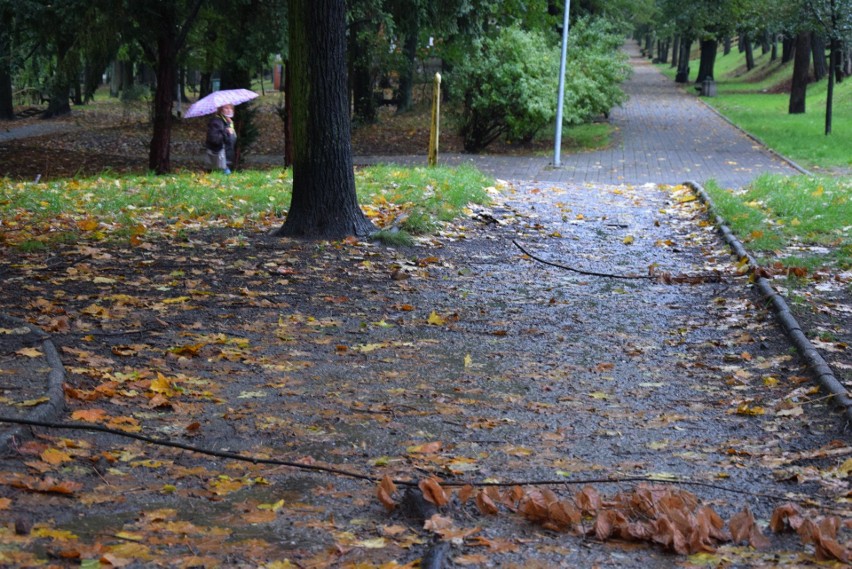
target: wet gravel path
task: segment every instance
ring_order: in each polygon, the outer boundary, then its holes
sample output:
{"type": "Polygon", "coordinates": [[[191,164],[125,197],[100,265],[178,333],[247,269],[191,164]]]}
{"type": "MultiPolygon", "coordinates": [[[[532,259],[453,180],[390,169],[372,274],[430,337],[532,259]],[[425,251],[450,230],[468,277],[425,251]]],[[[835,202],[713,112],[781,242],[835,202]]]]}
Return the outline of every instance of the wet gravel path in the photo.
{"type": "MultiPolygon", "coordinates": [[[[69,398],[70,413],[95,409],[154,434],[208,449],[328,463],[351,471],[416,479],[432,471],[445,480],[581,480],[631,476],[676,477],[711,486],[683,486],[728,519],[746,505],[764,522],[778,502],[767,495],[834,505],[848,490],[837,459],[818,452],[849,440],[841,418],[819,397],[785,340],[688,192],[652,186],[590,186],[526,183],[511,188],[495,206],[410,249],[390,249],[373,243],[334,247],[229,231],[173,245],[163,242],[120,253],[122,265],[102,254],[30,289],[67,313],[73,333],[54,333],[78,396],[69,398]],[[618,275],[647,275],[649,266],[674,275],[723,274],[724,280],[690,285],[594,277],[540,264],[520,253],[513,240],[547,260],[583,270],[618,275]],[[172,383],[155,388],[167,401],[152,399],[157,373],[172,383]]],[[[152,516],[170,515],[205,537],[193,543],[193,551],[232,566],[253,566],[271,559],[406,562],[422,556],[428,544],[419,525],[398,512],[389,515],[374,497],[374,485],[346,478],[222,460],[88,434],[76,460],[54,474],[82,483],[78,498],[61,502],[2,488],[16,513],[75,532],[83,543],[121,544],[116,535],[149,535],[152,516]],[[281,501],[277,515],[256,522],[258,505],[281,501]]],[[[487,565],[510,567],[677,567],[685,560],[649,546],[627,549],[541,529],[507,512],[489,518],[470,505],[445,512],[457,527],[512,546],[485,553],[487,565]]],[[[798,542],[775,537],[770,551],[723,550],[739,566],[782,565],[804,551],[798,542]]],[[[145,545],[159,556],[187,560],[183,542],[156,537],[145,545]]],[[[484,553],[474,541],[459,539],[451,549],[452,559],[484,553]]],[[[25,469],[26,456],[4,459],[3,470],[25,469]]],[[[595,483],[604,495],[632,485],[595,483]]],[[[27,307],[4,306],[16,316],[27,307]]],[[[576,487],[554,488],[567,495],[576,487]]]]}

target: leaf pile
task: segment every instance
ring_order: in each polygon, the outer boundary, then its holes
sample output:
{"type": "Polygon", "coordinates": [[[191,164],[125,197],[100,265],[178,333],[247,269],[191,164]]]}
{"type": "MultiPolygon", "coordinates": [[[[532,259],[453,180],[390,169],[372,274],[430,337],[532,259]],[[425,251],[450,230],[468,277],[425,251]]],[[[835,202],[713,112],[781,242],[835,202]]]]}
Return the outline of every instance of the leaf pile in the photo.
{"type": "MultiPolygon", "coordinates": [[[[746,543],[759,550],[770,546],[749,507],[745,507],[726,523],[713,509],[702,504],[694,494],[676,487],[642,484],[631,490],[620,492],[607,500],[592,485],[587,485],[568,498],[561,498],[548,488],[514,486],[508,489],[492,486],[476,489],[469,484],[454,491],[445,490],[434,477],[420,480],[418,485],[424,499],[441,509],[451,503],[460,509],[472,502],[483,516],[495,516],[505,509],[549,530],[596,538],[600,541],[618,540],[656,544],[668,551],[682,555],[690,555],[702,552],[713,553],[722,542],[746,543]]],[[[841,520],[835,516],[806,517],[797,505],[787,503],[773,511],[770,527],[773,532],[796,531],[806,545],[814,544],[817,559],[849,562],[851,550],[837,541],[841,520]]],[[[398,489],[391,479],[385,476],[377,486],[377,498],[390,512],[398,506],[394,496],[398,489]]],[[[426,521],[425,527],[444,537],[460,534],[449,519],[438,513],[426,521]]]]}

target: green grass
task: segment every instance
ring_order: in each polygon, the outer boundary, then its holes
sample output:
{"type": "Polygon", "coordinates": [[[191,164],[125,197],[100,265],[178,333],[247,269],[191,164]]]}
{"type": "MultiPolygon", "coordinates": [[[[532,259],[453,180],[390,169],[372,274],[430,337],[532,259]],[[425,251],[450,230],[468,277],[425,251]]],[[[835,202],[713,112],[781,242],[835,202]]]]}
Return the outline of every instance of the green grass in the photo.
{"type": "Polygon", "coordinates": [[[707,190],[722,216],[748,248],[760,256],[762,264],[778,261],[789,267],[804,267],[810,269],[823,266],[844,270],[852,268],[852,178],[811,177],[805,176],[788,177],[765,175],[760,177],[743,192],[724,190],[712,183],[707,184],[707,190]]]}
{"type": "MultiPolygon", "coordinates": [[[[832,132],[829,136],[824,135],[827,92],[827,80],[810,84],[807,89],[806,114],[788,114],[789,92],[776,92],[785,86],[792,73],[792,65],[769,61],[769,55],[756,56],[756,67],[749,72],[745,72],[744,55],[733,50],[726,56],[717,56],[715,70],[718,96],[703,99],[736,124],[762,141],[768,146],[813,172],[852,169],[852,98],[852,81],[847,80],[834,86],[832,132]]],[[[668,77],[674,78],[675,70],[664,64],[659,67],[668,77]]],[[[692,81],[698,69],[698,61],[691,61],[692,81]]]]}
{"type": "MultiPolygon", "coordinates": [[[[41,183],[0,180],[0,246],[9,245],[32,251],[46,245],[78,240],[127,239],[139,241],[155,235],[182,236],[198,228],[214,225],[235,227],[279,221],[289,207],[292,185],[290,170],[244,171],[232,175],[189,173],[160,176],[128,175],[65,179],[41,183]]],[[[487,188],[494,182],[472,167],[403,168],[388,166],[375,166],[356,171],[356,190],[364,211],[377,226],[383,229],[401,229],[411,234],[427,233],[460,215],[467,204],[489,202],[487,188]]]]}

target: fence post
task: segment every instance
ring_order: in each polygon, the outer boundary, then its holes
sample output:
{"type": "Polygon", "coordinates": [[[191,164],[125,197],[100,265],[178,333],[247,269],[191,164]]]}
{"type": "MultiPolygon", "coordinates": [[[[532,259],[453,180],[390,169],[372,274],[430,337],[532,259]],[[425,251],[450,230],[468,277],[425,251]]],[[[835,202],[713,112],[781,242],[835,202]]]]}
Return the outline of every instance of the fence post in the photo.
{"type": "Polygon", "coordinates": [[[429,147],[428,154],[428,166],[437,166],[439,140],[440,106],[440,93],[441,77],[440,73],[435,73],[433,86],[431,123],[429,147]]]}

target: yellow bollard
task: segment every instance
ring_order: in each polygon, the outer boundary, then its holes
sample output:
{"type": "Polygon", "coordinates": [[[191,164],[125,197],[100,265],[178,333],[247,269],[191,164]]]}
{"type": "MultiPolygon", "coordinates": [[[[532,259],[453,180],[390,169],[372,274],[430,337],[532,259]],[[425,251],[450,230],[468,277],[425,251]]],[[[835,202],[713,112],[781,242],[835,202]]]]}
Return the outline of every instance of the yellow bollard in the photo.
{"type": "Polygon", "coordinates": [[[439,138],[440,108],[440,91],[441,77],[440,73],[436,73],[434,78],[432,104],[432,108],[430,137],[428,155],[428,166],[437,166],[439,138]]]}

